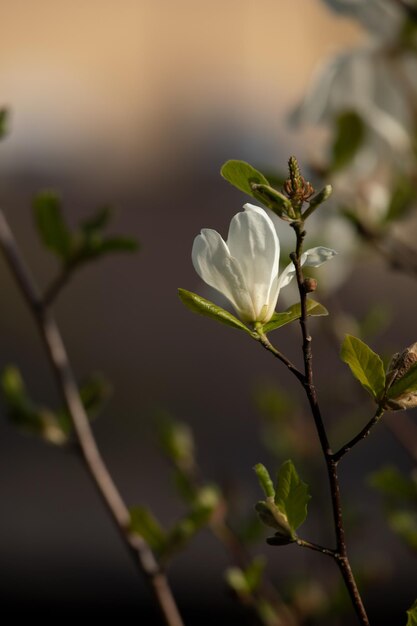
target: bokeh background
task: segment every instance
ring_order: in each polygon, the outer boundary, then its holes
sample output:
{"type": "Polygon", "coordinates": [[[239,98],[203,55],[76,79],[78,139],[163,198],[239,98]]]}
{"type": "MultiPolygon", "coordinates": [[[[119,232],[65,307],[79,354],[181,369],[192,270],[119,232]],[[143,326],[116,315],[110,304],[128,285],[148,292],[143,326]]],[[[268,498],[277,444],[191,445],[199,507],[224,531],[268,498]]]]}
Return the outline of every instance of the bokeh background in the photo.
{"type": "MultiPolygon", "coordinates": [[[[73,225],[99,206],[110,203],[120,208],[112,231],[133,235],[141,241],[140,254],[107,258],[80,271],[54,307],[75,369],[80,379],[92,371],[103,371],[113,384],[115,393],[94,428],[102,453],[129,504],[147,503],[168,526],[184,511],[173,490],[169,467],[158,451],[152,424],[156,409],[165,408],[190,425],[195,433],[202,470],[207,478],[229,486],[241,509],[250,508],[260,495],[250,467],[269,458],[258,437],[259,421],[253,395],[260,382],[277,382],[293,389],[288,374],[254,344],[230,329],[190,314],[177,299],[178,286],[212,297],[193,270],[190,258],[192,240],[202,227],[213,227],[225,234],[231,216],[239,210],[244,198],[219,177],[220,165],[229,158],[245,159],[260,167],[283,169],[290,153],[306,162],[321,135],[295,129],[289,123],[290,113],[303,96],[318,63],[336,51],[356,45],[365,35],[357,23],[332,13],[318,0],[234,0],[205,2],[189,0],[94,0],[70,2],[57,0],[3,0],[0,25],[0,101],[11,109],[11,132],[1,147],[0,200],[39,285],[47,286],[58,270],[53,258],[42,249],[34,231],[30,200],[40,188],[53,188],[61,191],[67,218],[73,225]]],[[[147,623],[159,623],[147,591],[137,575],[80,461],[73,455],[15,431],[2,411],[0,426],[0,594],[2,606],[12,609],[15,616],[90,613],[147,616],[147,623]]],[[[377,255],[367,252],[348,271],[349,279],[327,297],[359,317],[375,302],[389,303],[392,317],[387,334],[376,341],[376,348],[393,351],[414,342],[416,293],[414,281],[388,270],[377,255]]],[[[202,533],[171,567],[170,576],[189,623],[246,623],[241,609],[227,593],[221,574],[229,559],[208,533],[202,533]]],[[[59,399],[34,325],[6,268],[1,261],[0,364],[17,363],[35,400],[54,405],[59,399]]],[[[380,593],[391,594],[392,579],[369,587],[366,597],[376,624],[391,624],[414,600],[412,557],[382,523],[359,540],[358,560],[364,543],[397,580],[390,614],[385,603],[383,618],[378,612],[380,593]]],[[[354,452],[341,473],[345,491],[371,519],[381,521],[380,499],[365,486],[363,476],[389,459],[407,469],[409,465],[400,445],[381,427],[369,445],[354,452]]],[[[327,566],[318,556],[290,548],[264,550],[269,555],[271,576],[283,585],[287,572],[316,571],[327,566]]],[[[323,335],[317,348],[318,382],[329,421],[334,420],[336,379],[333,343],[323,335]]],[[[296,356],[298,342],[296,329],[279,337],[283,347],[296,356]]],[[[313,537],[324,531],[314,518],[308,529],[313,537]]],[[[358,391],[366,420],[372,408],[358,391]]]]}

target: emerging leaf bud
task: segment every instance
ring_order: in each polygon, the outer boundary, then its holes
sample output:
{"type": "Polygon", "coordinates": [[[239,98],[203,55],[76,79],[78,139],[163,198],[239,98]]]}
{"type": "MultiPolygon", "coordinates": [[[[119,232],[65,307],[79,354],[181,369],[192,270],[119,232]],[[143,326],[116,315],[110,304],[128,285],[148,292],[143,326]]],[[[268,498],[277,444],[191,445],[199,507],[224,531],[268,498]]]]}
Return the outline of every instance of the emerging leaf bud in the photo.
{"type": "Polygon", "coordinates": [[[290,221],[296,218],[292,205],[289,199],[283,194],[269,185],[255,183],[251,183],[251,187],[257,199],[258,199],[266,206],[281,218],[287,221],[290,221]]]}
{"type": "Polygon", "coordinates": [[[303,218],[305,219],[311,215],[314,211],[314,210],[328,199],[332,193],[333,190],[331,185],[329,184],[322,189],[313,197],[309,201],[309,206],[303,214],[303,218]]]}
{"type": "Polygon", "coordinates": [[[387,399],[385,405],[387,409],[396,410],[402,410],[417,407],[417,342],[405,349],[402,353],[398,353],[393,356],[386,375],[387,385],[386,391],[387,399]]]}

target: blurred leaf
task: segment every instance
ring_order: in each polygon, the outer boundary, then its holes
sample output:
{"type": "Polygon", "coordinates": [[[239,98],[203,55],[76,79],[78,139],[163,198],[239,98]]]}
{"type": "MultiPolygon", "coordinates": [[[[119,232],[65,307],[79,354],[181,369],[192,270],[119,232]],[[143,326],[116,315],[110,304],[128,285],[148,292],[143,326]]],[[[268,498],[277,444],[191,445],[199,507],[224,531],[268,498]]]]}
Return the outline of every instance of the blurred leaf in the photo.
{"type": "Polygon", "coordinates": [[[159,554],[162,552],[166,544],[166,534],[165,532],[157,520],[147,508],[139,506],[135,506],[130,509],[130,514],[131,518],[130,523],[130,531],[139,535],[149,544],[149,546],[159,554]]]}
{"type": "Polygon", "coordinates": [[[16,367],[8,366],[3,371],[1,377],[1,386],[7,408],[8,415],[11,422],[18,428],[25,432],[39,436],[50,443],[61,445],[67,442],[67,437],[65,432],[60,423],[58,416],[50,410],[44,407],[39,407],[34,404],[28,395],[20,373],[16,367]]]}
{"type": "Polygon", "coordinates": [[[401,378],[397,379],[395,383],[388,389],[387,394],[388,398],[398,398],[404,394],[408,393],[412,393],[417,391],[417,363],[414,363],[410,368],[401,378]]]}
{"type": "MultiPolygon", "coordinates": [[[[112,385],[107,381],[103,375],[96,373],[80,384],[79,391],[82,403],[90,420],[94,419],[101,411],[108,400],[112,393],[112,385]]],[[[63,430],[68,434],[73,433],[73,426],[71,418],[67,410],[63,408],[57,415],[59,423],[63,430]]]]}
{"type": "Polygon", "coordinates": [[[113,215],[113,211],[111,207],[104,207],[99,209],[96,213],[89,218],[81,222],[80,226],[83,231],[88,234],[93,232],[103,230],[107,226],[111,219],[113,215]]]}
{"type": "Polygon", "coordinates": [[[383,495],[396,500],[405,498],[407,500],[417,502],[417,482],[411,478],[404,476],[395,466],[388,466],[371,474],[369,478],[370,485],[378,490],[383,495]]]}
{"type": "Polygon", "coordinates": [[[9,114],[7,109],[5,108],[1,108],[0,111],[0,140],[4,138],[8,132],[9,118],[9,114]]]}
{"type": "Polygon", "coordinates": [[[258,184],[269,185],[269,181],[258,171],[246,162],[238,160],[229,160],[221,167],[221,174],[223,178],[243,192],[253,197],[257,197],[250,184],[258,184]]]}
{"type": "Polygon", "coordinates": [[[157,416],[157,432],[158,440],[166,456],[177,466],[182,467],[184,466],[188,468],[194,466],[194,458],[195,450],[193,434],[189,426],[182,422],[175,420],[165,412],[157,416]]]}
{"type": "Polygon", "coordinates": [[[309,490],[308,485],[301,480],[291,460],[287,460],[282,465],[278,473],[276,488],[275,502],[280,511],[286,515],[289,525],[294,533],[298,527],[302,525],[307,516],[307,506],[311,497],[308,492],[309,490]]]}
{"type": "Polygon", "coordinates": [[[266,564],[266,560],[264,556],[259,556],[254,558],[245,571],[245,576],[248,586],[251,591],[256,591],[259,587],[261,583],[263,574],[266,564]]]}
{"type": "Polygon", "coordinates": [[[33,204],[35,222],[41,239],[44,245],[65,261],[69,258],[71,252],[72,242],[71,234],[63,218],[61,207],[61,202],[59,197],[54,191],[44,191],[35,196],[33,204]]]}
{"type": "Polygon", "coordinates": [[[360,116],[354,111],[345,111],[338,116],[335,121],[335,136],[332,148],[332,152],[330,170],[332,172],[336,172],[349,165],[362,145],[365,137],[365,126],[360,116]]]}
{"type": "Polygon", "coordinates": [[[372,338],[378,334],[384,332],[388,327],[392,317],[391,312],[385,305],[377,304],[372,306],[371,306],[363,318],[359,322],[360,335],[363,339],[367,338],[368,339],[372,338]]]}
{"type": "MultiPolygon", "coordinates": [[[[301,316],[301,307],[300,303],[296,303],[288,308],[287,310],[281,313],[274,313],[270,321],[263,326],[263,332],[266,334],[272,331],[300,318],[301,316]]],[[[309,316],[325,316],[329,314],[327,310],[323,305],[309,298],[307,300],[307,312],[309,316]]]]}
{"type": "Polygon", "coordinates": [[[388,222],[401,218],[414,206],[417,196],[416,186],[409,176],[405,176],[404,174],[399,174],[396,180],[395,180],[387,212],[385,217],[385,221],[388,222]]]}
{"type": "Polygon", "coordinates": [[[397,510],[388,512],[388,522],[393,531],[397,533],[412,550],[417,550],[417,511],[401,510],[397,510]]]}
{"type": "Polygon", "coordinates": [[[247,326],[246,326],[232,314],[220,307],[196,294],[180,288],[178,291],[179,296],[184,305],[192,311],[199,314],[209,317],[215,320],[232,327],[243,330],[251,335],[253,334],[247,326]]]}
{"type": "Polygon", "coordinates": [[[385,373],[382,359],[366,344],[359,339],[351,335],[346,335],[341,348],[341,358],[350,368],[352,373],[362,385],[376,400],[383,396],[385,385],[385,373]]]}
{"type": "Polygon", "coordinates": [[[406,626],[417,626],[417,600],[416,600],[411,607],[407,612],[407,614],[408,618],[406,626]]]}
{"type": "Polygon", "coordinates": [[[245,575],[242,569],[238,567],[228,567],[225,572],[225,579],[230,588],[239,596],[243,596],[248,595],[250,591],[248,587],[245,575]]]}

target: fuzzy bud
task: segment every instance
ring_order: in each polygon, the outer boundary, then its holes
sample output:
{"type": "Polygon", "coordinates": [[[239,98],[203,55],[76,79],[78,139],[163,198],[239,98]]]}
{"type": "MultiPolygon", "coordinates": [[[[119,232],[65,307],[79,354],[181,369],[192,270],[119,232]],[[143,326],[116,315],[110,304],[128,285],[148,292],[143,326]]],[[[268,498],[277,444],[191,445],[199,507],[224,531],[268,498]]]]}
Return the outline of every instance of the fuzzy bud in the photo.
{"type": "Polygon", "coordinates": [[[303,282],[303,286],[305,293],[310,293],[314,292],[317,288],[317,280],[311,277],[306,277],[303,282]]]}
{"type": "MultiPolygon", "coordinates": [[[[417,342],[407,348],[401,353],[395,354],[392,359],[387,371],[388,395],[390,395],[390,391],[407,373],[413,365],[417,363],[417,342]]],[[[413,408],[417,406],[417,391],[407,391],[397,397],[387,399],[386,404],[386,408],[393,410],[401,410],[413,408]]]]}

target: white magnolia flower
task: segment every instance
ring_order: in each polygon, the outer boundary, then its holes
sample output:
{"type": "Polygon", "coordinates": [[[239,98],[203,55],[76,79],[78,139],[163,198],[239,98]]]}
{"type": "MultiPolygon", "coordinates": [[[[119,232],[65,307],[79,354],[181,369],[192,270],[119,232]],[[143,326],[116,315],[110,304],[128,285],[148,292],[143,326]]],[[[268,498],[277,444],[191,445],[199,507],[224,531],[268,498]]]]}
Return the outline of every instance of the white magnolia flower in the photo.
{"type": "MultiPolygon", "coordinates": [[[[274,224],[264,209],[250,204],[244,204],[244,211],[235,215],[231,221],[226,243],[217,231],[204,228],[194,241],[192,252],[193,265],[200,277],[209,285],[223,294],[231,303],[243,321],[265,323],[270,320],[275,310],[280,289],[289,284],[295,274],[295,265],[291,263],[279,274],[280,243],[274,224]]],[[[306,251],[301,258],[302,265],[317,267],[334,256],[336,251],[321,246],[306,251]]]]}

